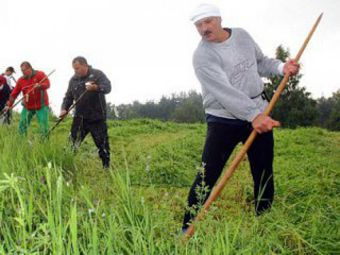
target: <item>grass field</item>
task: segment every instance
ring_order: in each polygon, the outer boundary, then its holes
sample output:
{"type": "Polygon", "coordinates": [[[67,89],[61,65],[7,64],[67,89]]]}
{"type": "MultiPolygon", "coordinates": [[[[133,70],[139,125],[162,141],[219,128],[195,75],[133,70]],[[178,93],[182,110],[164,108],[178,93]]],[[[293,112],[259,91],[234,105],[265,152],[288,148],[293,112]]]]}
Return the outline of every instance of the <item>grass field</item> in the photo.
{"type": "Polygon", "coordinates": [[[184,243],[179,233],[188,190],[200,165],[200,157],[206,130],[205,124],[179,124],[149,120],[108,121],[112,164],[110,172],[102,170],[96,149],[90,136],[85,140],[77,154],[73,154],[68,145],[68,135],[70,124],[69,120],[57,128],[48,141],[42,141],[34,131],[37,127],[33,125],[27,138],[18,136],[16,125],[0,128],[0,254],[340,254],[340,205],[339,201],[340,187],[340,133],[323,130],[318,128],[281,129],[275,131],[275,174],[276,196],[272,211],[256,218],[253,211],[252,198],[252,182],[247,160],[243,161],[221,196],[211,209],[204,221],[198,223],[196,235],[188,242],[184,243]]]}

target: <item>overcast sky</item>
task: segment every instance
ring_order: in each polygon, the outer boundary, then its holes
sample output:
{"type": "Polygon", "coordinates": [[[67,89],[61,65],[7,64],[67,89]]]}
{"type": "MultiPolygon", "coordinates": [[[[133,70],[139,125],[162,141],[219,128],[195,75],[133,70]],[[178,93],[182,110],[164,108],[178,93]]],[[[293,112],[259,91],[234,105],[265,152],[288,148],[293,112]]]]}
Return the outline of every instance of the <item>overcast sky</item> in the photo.
{"type": "Polygon", "coordinates": [[[17,69],[16,78],[21,76],[19,64],[25,60],[29,61],[35,69],[48,73],[53,69],[57,70],[50,79],[52,83],[49,93],[51,104],[54,110],[58,112],[70,78],[73,74],[71,62],[75,56],[83,55],[94,68],[100,69],[108,76],[112,83],[112,91],[106,99],[114,104],[129,103],[137,99],[142,102],[159,99],[163,95],[194,89],[200,92],[200,85],[194,74],[192,67],[192,54],[200,39],[195,28],[188,18],[194,7],[203,2],[212,2],[220,6],[224,26],[244,28],[250,33],[266,55],[274,57],[276,47],[281,44],[290,49],[292,56],[295,55],[319,14],[324,11],[324,18],[301,59],[303,77],[300,83],[316,98],[323,96],[327,97],[340,88],[340,0],[263,0],[251,1],[239,0],[229,1],[163,0],[126,0],[122,1],[104,0],[71,0],[67,1],[37,0],[26,1],[22,0],[1,0],[1,19],[0,28],[2,32],[0,67],[1,72],[10,65],[17,69]]]}

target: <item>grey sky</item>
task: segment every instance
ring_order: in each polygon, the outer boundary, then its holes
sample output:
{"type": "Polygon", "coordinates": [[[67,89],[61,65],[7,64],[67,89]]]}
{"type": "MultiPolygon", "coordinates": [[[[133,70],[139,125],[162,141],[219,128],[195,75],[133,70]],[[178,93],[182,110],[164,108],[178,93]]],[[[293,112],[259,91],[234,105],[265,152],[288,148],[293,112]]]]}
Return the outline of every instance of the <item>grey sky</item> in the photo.
{"type": "MultiPolygon", "coordinates": [[[[107,97],[108,101],[117,104],[158,99],[163,95],[169,95],[174,92],[186,91],[193,89],[200,91],[200,86],[193,72],[191,62],[193,52],[200,38],[190,21],[189,16],[193,8],[200,3],[210,1],[182,0],[129,0],[121,1],[99,0],[95,1],[83,0],[55,1],[49,0],[2,0],[2,21],[0,26],[2,33],[0,68],[3,70],[11,64],[17,71],[16,78],[20,76],[19,65],[24,60],[30,61],[34,67],[47,73],[56,68],[56,72],[51,78],[52,86],[49,92],[51,104],[54,110],[58,112],[69,79],[73,73],[71,62],[76,55],[84,55],[90,64],[106,73],[113,85],[113,90],[107,97]]],[[[301,60],[303,77],[301,83],[316,98],[323,95],[328,97],[340,87],[339,68],[340,46],[340,0],[295,0],[219,1],[211,1],[221,8],[223,24],[230,27],[243,27],[252,35],[266,55],[273,57],[277,46],[281,44],[289,48],[293,58],[320,12],[324,12],[323,20],[301,60]]]]}

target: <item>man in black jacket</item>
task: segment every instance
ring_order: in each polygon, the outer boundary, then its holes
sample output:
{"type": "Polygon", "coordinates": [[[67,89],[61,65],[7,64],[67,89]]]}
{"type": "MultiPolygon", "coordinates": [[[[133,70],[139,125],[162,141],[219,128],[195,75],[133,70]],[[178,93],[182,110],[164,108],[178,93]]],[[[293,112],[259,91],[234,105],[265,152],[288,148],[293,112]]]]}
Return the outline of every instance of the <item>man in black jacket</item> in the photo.
{"type": "Polygon", "coordinates": [[[10,111],[3,112],[7,102],[9,98],[11,93],[11,89],[9,85],[7,83],[5,76],[0,75],[0,114],[1,120],[0,118],[0,123],[5,124],[10,124],[10,111]]]}
{"type": "Polygon", "coordinates": [[[75,74],[70,80],[69,85],[62,104],[60,115],[59,117],[64,117],[71,105],[79,99],[75,107],[75,112],[71,129],[70,138],[73,148],[77,148],[89,132],[90,132],[97,147],[104,168],[108,168],[110,161],[110,152],[106,120],[106,107],[105,94],[108,94],[111,90],[111,83],[102,71],[92,68],[84,57],[77,57],[73,59],[72,64],[75,74]]]}

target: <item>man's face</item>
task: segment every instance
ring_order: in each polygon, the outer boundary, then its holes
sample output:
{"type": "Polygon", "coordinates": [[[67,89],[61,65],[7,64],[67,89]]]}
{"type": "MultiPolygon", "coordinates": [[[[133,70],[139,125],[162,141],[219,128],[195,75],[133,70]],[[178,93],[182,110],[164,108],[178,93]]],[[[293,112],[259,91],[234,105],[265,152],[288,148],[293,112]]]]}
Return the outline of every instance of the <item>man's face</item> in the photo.
{"type": "Polygon", "coordinates": [[[208,17],[195,22],[195,25],[199,33],[202,37],[203,39],[208,41],[211,42],[217,42],[220,31],[222,29],[221,24],[221,18],[219,17],[208,17]]]}
{"type": "Polygon", "coordinates": [[[24,77],[30,77],[32,76],[33,70],[31,67],[24,65],[22,67],[21,65],[21,70],[23,74],[24,77]]]}
{"type": "Polygon", "coordinates": [[[9,70],[6,70],[5,73],[5,75],[10,76],[14,73],[9,70]]]}
{"type": "Polygon", "coordinates": [[[85,64],[83,65],[76,61],[76,62],[72,64],[74,65],[72,65],[76,75],[80,77],[85,77],[87,75],[88,71],[88,65],[85,64]]]}

